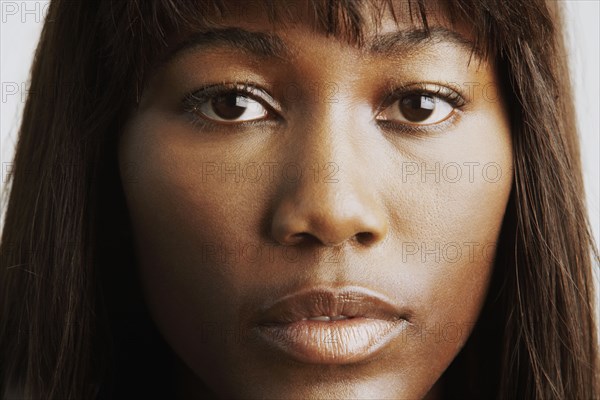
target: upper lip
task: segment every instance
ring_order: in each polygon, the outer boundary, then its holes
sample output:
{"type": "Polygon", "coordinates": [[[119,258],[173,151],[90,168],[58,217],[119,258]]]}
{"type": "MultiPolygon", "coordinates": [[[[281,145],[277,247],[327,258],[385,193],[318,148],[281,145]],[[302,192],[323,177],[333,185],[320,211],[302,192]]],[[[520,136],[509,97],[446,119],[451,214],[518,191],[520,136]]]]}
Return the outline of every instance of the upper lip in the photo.
{"type": "Polygon", "coordinates": [[[287,295],[266,306],[261,310],[258,320],[259,325],[288,324],[312,317],[327,316],[331,317],[338,316],[369,318],[389,321],[408,320],[408,314],[402,307],[397,305],[380,293],[360,287],[349,286],[340,289],[322,288],[314,288],[287,295]]]}

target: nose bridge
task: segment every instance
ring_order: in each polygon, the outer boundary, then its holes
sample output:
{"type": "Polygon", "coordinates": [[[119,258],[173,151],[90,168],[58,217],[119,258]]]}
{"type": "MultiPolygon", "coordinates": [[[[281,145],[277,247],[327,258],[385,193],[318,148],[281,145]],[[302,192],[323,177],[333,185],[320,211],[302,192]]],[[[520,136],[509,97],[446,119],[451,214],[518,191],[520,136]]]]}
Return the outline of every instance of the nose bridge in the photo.
{"type": "Polygon", "coordinates": [[[272,234],[278,242],[285,244],[296,244],[311,237],[328,246],[340,245],[347,240],[354,239],[364,244],[371,244],[383,239],[387,231],[387,218],[380,204],[378,204],[372,178],[366,175],[364,155],[356,142],[357,134],[360,124],[354,121],[346,103],[339,102],[319,105],[319,110],[304,118],[292,134],[293,138],[288,154],[302,171],[302,178],[295,182],[287,182],[282,187],[272,223],[272,234]]]}
{"type": "MultiPolygon", "coordinates": [[[[329,111],[316,117],[314,121],[309,123],[304,144],[299,146],[298,156],[300,164],[308,167],[312,173],[309,181],[305,181],[296,188],[299,195],[299,200],[313,198],[329,208],[329,212],[347,213],[350,209],[344,206],[361,200],[366,201],[365,181],[358,167],[363,157],[352,143],[356,135],[350,130],[357,126],[347,122],[339,115],[341,110],[345,106],[338,104],[328,104],[325,108],[329,111]]],[[[346,113],[345,119],[351,119],[346,113]]]]}

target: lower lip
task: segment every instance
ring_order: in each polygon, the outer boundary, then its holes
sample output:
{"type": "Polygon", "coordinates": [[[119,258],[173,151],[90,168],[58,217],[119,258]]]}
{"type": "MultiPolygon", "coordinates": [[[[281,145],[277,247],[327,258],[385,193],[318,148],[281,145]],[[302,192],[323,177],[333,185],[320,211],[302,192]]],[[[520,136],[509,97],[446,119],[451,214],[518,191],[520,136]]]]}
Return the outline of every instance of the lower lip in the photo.
{"type": "Polygon", "coordinates": [[[347,364],[363,361],[371,357],[385,346],[395,337],[399,335],[408,322],[404,320],[390,321],[365,318],[351,318],[343,320],[323,322],[324,321],[304,320],[286,324],[262,325],[258,327],[259,336],[271,345],[300,362],[312,364],[347,364]]]}

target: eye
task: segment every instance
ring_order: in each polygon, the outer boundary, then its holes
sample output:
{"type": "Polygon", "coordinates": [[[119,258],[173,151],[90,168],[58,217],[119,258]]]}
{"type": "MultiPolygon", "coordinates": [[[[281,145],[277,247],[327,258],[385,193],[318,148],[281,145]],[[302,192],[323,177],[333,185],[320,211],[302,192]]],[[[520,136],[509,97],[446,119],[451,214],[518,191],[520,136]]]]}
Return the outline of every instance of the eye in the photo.
{"type": "Polygon", "coordinates": [[[206,117],[221,121],[237,122],[240,121],[250,121],[266,117],[268,112],[259,102],[238,93],[231,93],[212,98],[200,105],[199,109],[206,117]]]}
{"type": "Polygon", "coordinates": [[[257,120],[267,116],[268,112],[258,101],[237,93],[230,93],[211,98],[198,106],[197,110],[207,118],[222,122],[237,122],[257,120]]]}
{"type": "Polygon", "coordinates": [[[273,107],[269,103],[275,103],[273,99],[265,92],[255,87],[244,85],[214,85],[199,90],[189,94],[183,100],[185,110],[197,117],[214,122],[222,124],[241,124],[247,122],[262,120],[270,118],[273,107]]]}
{"type": "Polygon", "coordinates": [[[440,123],[450,117],[456,107],[449,102],[436,95],[425,93],[412,93],[410,94],[401,95],[378,114],[376,118],[382,121],[387,121],[412,125],[431,125],[440,123]]]}

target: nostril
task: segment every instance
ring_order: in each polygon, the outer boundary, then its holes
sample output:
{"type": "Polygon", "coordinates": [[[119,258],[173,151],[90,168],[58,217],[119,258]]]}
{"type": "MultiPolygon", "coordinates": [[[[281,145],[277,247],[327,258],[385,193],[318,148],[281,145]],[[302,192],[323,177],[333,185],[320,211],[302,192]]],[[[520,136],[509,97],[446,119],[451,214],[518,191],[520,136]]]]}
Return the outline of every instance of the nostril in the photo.
{"type": "MultiPolygon", "coordinates": [[[[341,244],[341,242],[332,242],[322,241],[313,235],[309,233],[305,232],[302,232],[293,234],[288,237],[288,244],[296,245],[301,244],[317,243],[321,243],[330,246],[336,246],[341,244]]],[[[353,236],[353,238],[355,241],[363,245],[369,245],[375,242],[377,239],[376,235],[371,232],[361,232],[353,236]]]]}
{"type": "Polygon", "coordinates": [[[376,239],[375,235],[373,233],[369,232],[360,232],[355,235],[356,242],[367,245],[373,243],[376,239]]]}
{"type": "Polygon", "coordinates": [[[301,233],[297,233],[290,236],[290,242],[291,242],[295,244],[309,242],[312,240],[316,240],[313,235],[310,234],[306,232],[299,232],[301,233]]]}

